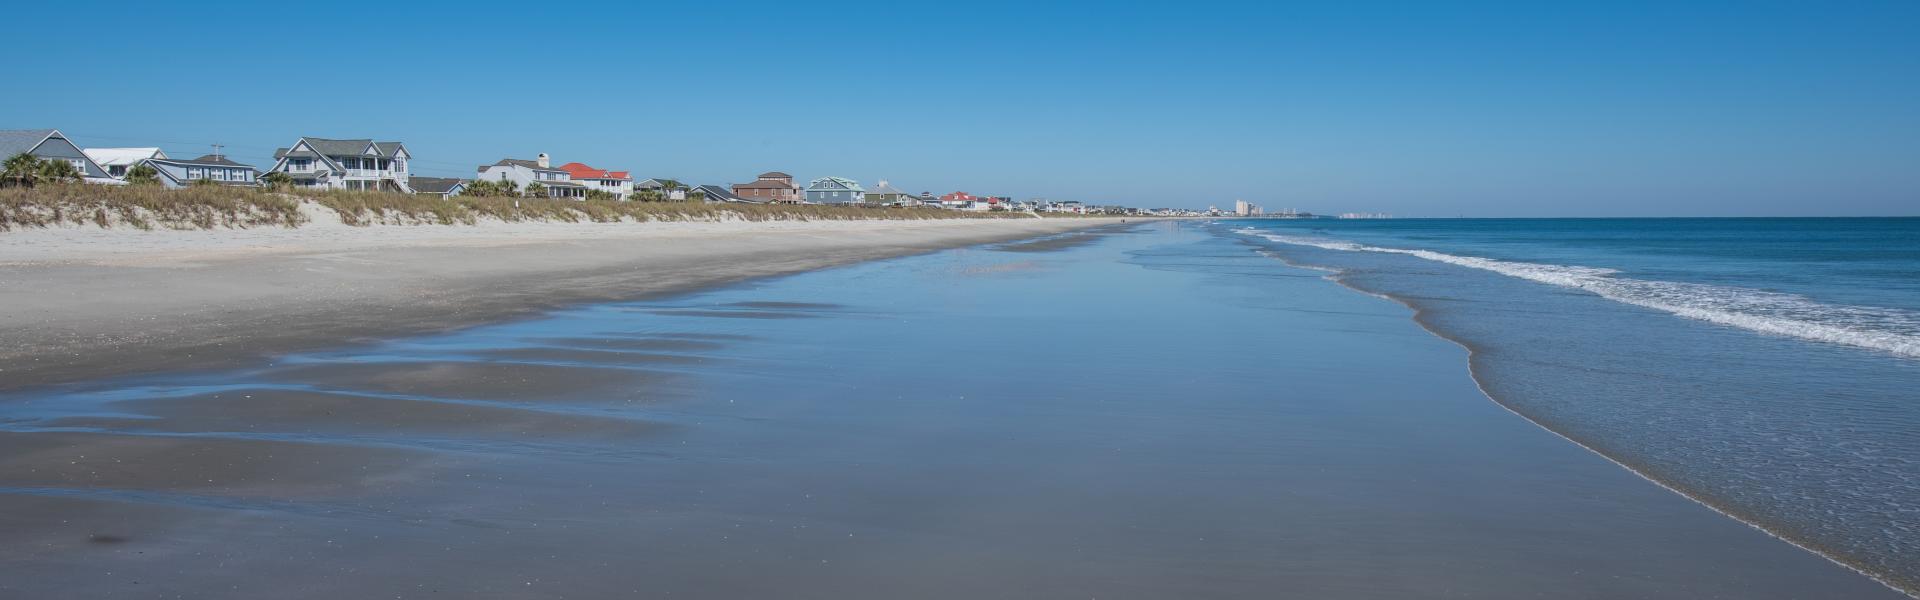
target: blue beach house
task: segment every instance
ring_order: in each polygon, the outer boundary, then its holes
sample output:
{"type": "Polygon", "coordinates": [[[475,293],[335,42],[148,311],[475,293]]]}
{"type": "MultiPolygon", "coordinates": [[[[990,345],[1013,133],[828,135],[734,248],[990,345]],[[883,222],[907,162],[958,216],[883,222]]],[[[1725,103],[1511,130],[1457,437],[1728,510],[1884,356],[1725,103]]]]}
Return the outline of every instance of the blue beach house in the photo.
{"type": "Polygon", "coordinates": [[[854,180],[838,177],[825,177],[812,181],[805,192],[805,200],[810,203],[834,203],[843,204],[864,202],[865,190],[854,180]]]}

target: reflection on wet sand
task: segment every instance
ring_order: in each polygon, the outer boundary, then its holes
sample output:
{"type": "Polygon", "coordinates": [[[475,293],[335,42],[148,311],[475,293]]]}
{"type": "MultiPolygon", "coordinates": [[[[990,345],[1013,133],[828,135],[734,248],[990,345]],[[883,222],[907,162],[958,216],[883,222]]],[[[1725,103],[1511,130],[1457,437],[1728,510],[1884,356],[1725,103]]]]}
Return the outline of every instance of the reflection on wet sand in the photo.
{"type": "Polygon", "coordinates": [[[659,429],[662,425],[634,419],[613,418],[460,402],[373,396],[292,389],[244,388],[184,397],[130,400],[113,403],[108,408],[141,416],[93,416],[60,418],[47,423],[50,427],[174,433],[249,432],[339,436],[420,434],[461,437],[598,437],[638,435],[659,429]]]}
{"type": "Polygon", "coordinates": [[[434,397],[544,402],[551,401],[642,402],[661,399],[657,386],[676,377],[673,373],[625,368],[569,366],[499,362],[404,361],[369,363],[327,363],[296,365],[273,370],[268,375],[269,379],[331,388],[434,397]]]}

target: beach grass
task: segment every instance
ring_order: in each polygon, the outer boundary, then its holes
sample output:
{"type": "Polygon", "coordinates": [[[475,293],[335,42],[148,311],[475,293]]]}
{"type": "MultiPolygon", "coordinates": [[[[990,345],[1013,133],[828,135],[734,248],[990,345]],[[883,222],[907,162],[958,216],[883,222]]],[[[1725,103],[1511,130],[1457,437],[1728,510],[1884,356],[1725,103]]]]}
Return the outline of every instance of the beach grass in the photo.
{"type": "Polygon", "coordinates": [[[301,211],[299,199],[248,188],[197,186],[169,190],[158,186],[105,186],[74,183],[0,188],[0,230],[70,225],[127,226],[143,229],[163,228],[184,229],[241,228],[268,226],[298,226],[308,219],[301,211]]]}
{"type": "Polygon", "coordinates": [[[896,208],[814,205],[712,204],[697,202],[632,202],[535,198],[413,195],[383,192],[295,190],[275,193],[255,188],[204,186],[170,189],[154,186],[108,186],[77,184],[49,184],[0,189],[0,229],[81,226],[187,229],[243,228],[267,226],[299,227],[309,220],[301,205],[309,202],[332,211],[346,225],[474,225],[484,221],[588,223],[683,221],[765,221],[898,220],[1032,218],[1028,213],[957,211],[933,208],[896,208]]]}

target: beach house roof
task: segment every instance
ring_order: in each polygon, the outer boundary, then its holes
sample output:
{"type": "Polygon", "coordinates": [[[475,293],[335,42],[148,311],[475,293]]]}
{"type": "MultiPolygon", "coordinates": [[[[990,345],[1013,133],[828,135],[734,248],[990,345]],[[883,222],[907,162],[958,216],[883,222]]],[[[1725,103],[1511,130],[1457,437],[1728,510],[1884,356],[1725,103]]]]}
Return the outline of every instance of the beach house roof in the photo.
{"type": "Polygon", "coordinates": [[[772,171],[763,173],[758,176],[759,179],[774,179],[778,178],[791,180],[792,176],[786,173],[775,171],[772,171]]]}
{"type": "Polygon", "coordinates": [[[503,158],[492,165],[482,166],[478,169],[484,171],[489,166],[519,166],[534,170],[547,171],[565,171],[563,168],[545,167],[540,166],[536,160],[532,160],[503,158]]]}
{"type": "Polygon", "coordinates": [[[129,166],[142,160],[151,158],[164,159],[169,157],[158,147],[141,147],[139,148],[90,148],[82,150],[87,157],[103,167],[122,166],[129,166]]]}
{"type": "Polygon", "coordinates": [[[823,177],[812,181],[808,187],[810,191],[833,190],[837,191],[841,190],[859,192],[865,191],[858,183],[850,179],[839,177],[823,177]]]}
{"type": "Polygon", "coordinates": [[[910,196],[912,195],[893,186],[886,180],[880,180],[873,189],[867,190],[870,195],[897,196],[910,196]]]}
{"type": "Polygon", "coordinates": [[[80,161],[83,178],[90,182],[117,184],[122,182],[107,175],[108,172],[56,129],[30,129],[26,130],[0,130],[0,160],[17,154],[29,153],[42,158],[54,158],[80,161]]]}
{"type": "Polygon", "coordinates": [[[405,150],[401,142],[375,142],[370,139],[332,139],[304,137],[300,139],[311,152],[305,150],[291,151],[287,148],[280,148],[276,150],[274,157],[276,161],[289,156],[306,158],[313,157],[316,153],[330,157],[359,157],[392,158],[400,155],[405,150]]]}
{"type": "Polygon", "coordinates": [[[25,152],[30,152],[57,132],[51,129],[36,129],[32,130],[0,130],[0,153],[2,158],[25,152]]]}
{"type": "Polygon", "coordinates": [[[701,185],[694,188],[703,192],[707,200],[711,201],[726,202],[745,202],[756,203],[759,201],[749,200],[741,197],[735,194],[723,186],[713,185],[701,185]]]}
{"type": "Polygon", "coordinates": [[[222,155],[208,154],[189,160],[170,160],[173,162],[184,164],[215,165],[222,166],[249,166],[231,160],[222,155]]]}
{"type": "Polygon", "coordinates": [[[736,185],[735,188],[750,189],[790,189],[791,184],[769,179],[763,178],[752,182],[736,185]]]}
{"type": "Polygon", "coordinates": [[[409,178],[410,187],[417,193],[426,194],[446,194],[457,186],[467,184],[468,180],[456,178],[422,177],[414,176],[409,178]]]}
{"type": "Polygon", "coordinates": [[[579,162],[572,162],[561,166],[560,169],[565,170],[575,179],[631,179],[630,172],[626,171],[612,171],[594,168],[579,162]]]}

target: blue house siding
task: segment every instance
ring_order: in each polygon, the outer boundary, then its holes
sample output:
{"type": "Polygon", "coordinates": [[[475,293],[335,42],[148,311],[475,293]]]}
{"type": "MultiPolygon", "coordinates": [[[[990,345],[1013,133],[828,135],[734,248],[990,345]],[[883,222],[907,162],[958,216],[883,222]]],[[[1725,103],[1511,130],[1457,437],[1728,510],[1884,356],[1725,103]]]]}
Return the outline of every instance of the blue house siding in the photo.
{"type": "Polygon", "coordinates": [[[39,130],[12,130],[0,131],[0,149],[0,160],[24,151],[42,160],[62,160],[74,165],[83,176],[90,179],[112,179],[106,170],[87,157],[82,150],[56,130],[43,129],[39,130]]]}
{"type": "Polygon", "coordinates": [[[170,188],[187,186],[201,180],[208,180],[218,184],[234,186],[249,186],[256,185],[255,172],[251,166],[232,164],[212,164],[193,161],[180,161],[157,159],[148,159],[140,163],[151,167],[160,173],[160,182],[170,188]]]}
{"type": "Polygon", "coordinates": [[[812,181],[805,192],[804,196],[806,201],[814,203],[831,203],[840,204],[864,202],[865,190],[856,182],[849,179],[837,177],[826,177],[812,181]]]}
{"type": "Polygon", "coordinates": [[[820,190],[807,190],[806,195],[808,201],[820,203],[849,203],[863,200],[864,194],[845,190],[824,191],[820,190]]]}

